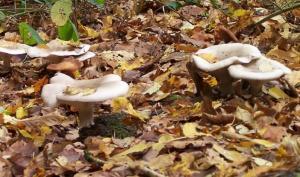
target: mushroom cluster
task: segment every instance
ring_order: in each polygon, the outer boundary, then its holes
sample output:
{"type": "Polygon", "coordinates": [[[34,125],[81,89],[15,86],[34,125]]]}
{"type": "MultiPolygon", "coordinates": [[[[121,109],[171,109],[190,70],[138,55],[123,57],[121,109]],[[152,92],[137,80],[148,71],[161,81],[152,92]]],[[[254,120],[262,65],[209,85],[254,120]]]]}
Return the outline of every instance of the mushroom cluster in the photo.
{"type": "Polygon", "coordinates": [[[10,63],[11,57],[16,56],[22,59],[26,57],[33,58],[40,58],[47,59],[48,62],[56,64],[62,62],[63,59],[67,57],[72,57],[76,60],[80,62],[84,61],[95,56],[95,53],[89,51],[91,45],[85,44],[80,44],[76,45],[70,42],[57,39],[51,41],[44,45],[33,46],[33,47],[15,42],[8,41],[4,40],[0,40],[0,56],[3,60],[3,68],[10,68],[10,63]]]}
{"type": "Polygon", "coordinates": [[[121,81],[120,76],[112,74],[107,75],[101,78],[94,79],[88,80],[75,80],[69,76],[62,73],[58,73],[50,79],[50,83],[43,87],[41,96],[46,105],[50,107],[54,107],[60,104],[67,104],[76,107],[79,113],[79,127],[83,127],[90,126],[93,122],[93,115],[94,103],[100,102],[106,100],[125,95],[129,88],[128,83],[121,81]]]}
{"type": "Polygon", "coordinates": [[[286,74],[290,73],[292,71],[282,64],[274,60],[269,59],[262,55],[260,51],[254,46],[248,44],[234,43],[227,44],[222,44],[213,46],[197,51],[192,57],[192,62],[187,63],[187,67],[196,85],[197,93],[201,93],[202,88],[198,84],[202,82],[201,73],[207,73],[213,76],[217,79],[218,83],[218,87],[222,94],[232,94],[234,91],[233,86],[233,82],[240,79],[249,83],[251,93],[255,95],[260,91],[262,86],[265,82],[277,79],[286,74]]]}

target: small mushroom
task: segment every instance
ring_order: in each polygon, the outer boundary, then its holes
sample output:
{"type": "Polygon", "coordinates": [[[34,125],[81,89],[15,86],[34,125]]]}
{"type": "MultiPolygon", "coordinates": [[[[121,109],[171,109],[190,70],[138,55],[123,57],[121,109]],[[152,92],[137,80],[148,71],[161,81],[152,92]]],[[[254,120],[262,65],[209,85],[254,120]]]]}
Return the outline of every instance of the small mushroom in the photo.
{"type": "Polygon", "coordinates": [[[128,84],[122,81],[121,80],[120,76],[112,74],[105,76],[101,78],[88,80],[75,80],[67,75],[58,72],[55,76],[50,79],[50,84],[45,85],[42,90],[42,98],[47,105],[51,107],[55,107],[58,103],[71,105],[77,107],[79,114],[79,127],[83,127],[90,126],[93,122],[93,115],[94,103],[99,102],[121,96],[126,94],[129,88],[128,84]]]}
{"type": "Polygon", "coordinates": [[[0,40],[0,58],[4,59],[3,60],[3,69],[5,70],[9,70],[11,61],[11,57],[15,56],[22,59],[26,57],[27,50],[31,47],[29,46],[24,44],[8,41],[4,40],[0,40]]]}
{"type": "Polygon", "coordinates": [[[266,58],[267,57],[262,56],[259,60],[256,60],[248,64],[240,65],[242,64],[231,65],[228,69],[229,73],[233,78],[246,80],[248,81],[250,85],[250,89],[251,93],[255,95],[259,93],[260,92],[263,85],[265,83],[269,81],[277,79],[286,74],[291,73],[291,70],[282,64],[274,60],[266,58]]]}
{"type": "MultiPolygon", "coordinates": [[[[247,44],[235,43],[231,43],[227,44],[223,44],[207,47],[209,48],[201,49],[192,56],[194,68],[200,69],[197,71],[188,71],[191,72],[197,73],[196,75],[200,75],[197,72],[205,72],[213,76],[217,79],[220,91],[225,94],[229,94],[233,92],[232,83],[234,80],[229,74],[227,68],[231,65],[240,63],[245,64],[257,59],[262,55],[260,51],[254,46],[247,44]]],[[[197,87],[197,92],[200,93],[200,87],[197,87]]],[[[199,82],[194,79],[195,83],[199,82]]],[[[197,78],[193,73],[194,77],[192,78],[197,78]]]]}
{"type": "Polygon", "coordinates": [[[56,39],[51,41],[45,45],[43,45],[32,47],[29,48],[27,54],[32,58],[44,57],[42,58],[51,57],[58,57],[75,56],[79,56],[84,54],[87,53],[90,47],[90,45],[86,44],[81,44],[78,46],[72,46],[71,43],[64,41],[58,40],[60,39],[56,39]]]}
{"type": "Polygon", "coordinates": [[[82,67],[83,66],[82,62],[81,62],[78,60],[72,57],[67,58],[63,59],[63,61],[59,63],[55,64],[49,64],[47,67],[48,70],[65,72],[68,74],[71,74],[82,67]]]}

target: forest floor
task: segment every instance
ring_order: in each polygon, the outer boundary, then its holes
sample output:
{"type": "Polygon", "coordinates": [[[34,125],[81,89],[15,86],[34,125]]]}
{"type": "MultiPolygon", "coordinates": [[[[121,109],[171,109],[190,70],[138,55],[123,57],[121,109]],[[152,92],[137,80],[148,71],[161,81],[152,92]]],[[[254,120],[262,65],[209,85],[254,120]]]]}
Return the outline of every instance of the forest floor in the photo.
{"type": "MultiPolygon", "coordinates": [[[[119,3],[107,1],[105,8],[100,10],[89,5],[79,3],[75,11],[81,42],[91,44],[91,49],[97,56],[84,62],[84,66],[74,74],[77,79],[88,79],[101,77],[110,73],[118,74],[129,84],[130,88],[126,96],[96,104],[94,113],[95,121],[94,126],[78,129],[77,120],[78,112],[72,107],[63,104],[53,110],[46,107],[41,98],[41,89],[55,73],[46,69],[47,65],[39,59],[12,62],[10,71],[0,73],[0,176],[23,176],[27,177],[56,176],[73,176],[78,177],[97,176],[153,176],[157,177],[172,176],[216,176],[220,177],[235,176],[253,177],[258,176],[299,176],[300,148],[300,102],[298,96],[300,92],[300,10],[296,9],[274,17],[260,24],[254,24],[274,11],[274,7],[253,0],[245,1],[219,2],[215,4],[205,1],[198,5],[185,3],[179,8],[177,3],[170,4],[148,1],[138,5],[133,0],[121,1],[119,3]],[[295,89],[293,94],[282,82],[265,84],[259,96],[255,96],[243,93],[224,96],[215,93],[214,98],[206,97],[200,98],[195,95],[195,86],[186,68],[187,62],[191,61],[191,55],[198,50],[213,45],[230,42],[237,42],[251,44],[259,48],[263,54],[284,64],[294,71],[285,78],[295,89]]],[[[36,29],[44,39],[48,40],[57,38],[56,28],[46,12],[29,12],[17,18],[10,18],[1,29],[7,38],[18,38],[17,26],[19,22],[26,21],[36,29]]],[[[208,88],[212,90],[219,83],[211,76],[207,75],[204,80],[208,88]]]]}

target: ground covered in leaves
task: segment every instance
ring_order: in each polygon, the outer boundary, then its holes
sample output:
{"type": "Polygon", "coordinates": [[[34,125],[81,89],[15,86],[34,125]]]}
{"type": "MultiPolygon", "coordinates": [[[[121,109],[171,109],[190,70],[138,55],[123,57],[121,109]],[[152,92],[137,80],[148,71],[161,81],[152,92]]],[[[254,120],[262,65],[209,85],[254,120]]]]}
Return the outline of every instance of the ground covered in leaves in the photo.
{"type": "MultiPolygon", "coordinates": [[[[219,8],[207,1],[197,5],[187,4],[182,7],[174,10],[157,1],[146,1],[138,6],[135,1],[121,1],[117,3],[108,1],[104,11],[82,6],[77,10],[78,24],[82,42],[91,44],[97,56],[84,63],[83,67],[74,74],[77,79],[97,78],[109,73],[119,74],[130,86],[130,91],[126,96],[96,104],[95,125],[79,130],[76,123],[77,113],[72,107],[62,105],[55,110],[47,108],[40,97],[41,89],[55,73],[47,70],[42,58],[38,59],[13,62],[11,71],[1,73],[0,82],[0,176],[74,176],[78,177],[93,176],[222,176],[297,176],[300,159],[300,103],[297,97],[300,78],[299,9],[275,17],[261,24],[251,25],[273,11],[263,4],[255,1],[230,2],[219,2],[219,8]],[[191,58],[191,54],[201,48],[220,43],[239,42],[254,44],[265,54],[293,69],[293,73],[286,78],[291,85],[296,87],[296,95],[290,93],[279,83],[265,85],[259,97],[241,94],[224,97],[215,95],[215,99],[205,98],[201,99],[195,96],[195,86],[186,68],[186,64],[191,58]]],[[[16,20],[26,20],[32,23],[46,39],[56,38],[55,29],[47,17],[38,13],[29,15],[16,20]]],[[[13,24],[10,20],[5,38],[17,38],[13,24]]],[[[214,78],[207,76],[206,81],[210,90],[218,84],[214,78]]]]}

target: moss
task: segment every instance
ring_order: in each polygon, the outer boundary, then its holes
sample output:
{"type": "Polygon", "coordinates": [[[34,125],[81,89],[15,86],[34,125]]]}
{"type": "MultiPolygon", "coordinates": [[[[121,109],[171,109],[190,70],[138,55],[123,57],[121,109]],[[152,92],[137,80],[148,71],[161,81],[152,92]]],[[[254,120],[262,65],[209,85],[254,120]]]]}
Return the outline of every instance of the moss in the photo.
{"type": "Polygon", "coordinates": [[[125,118],[126,118],[125,114],[108,114],[106,115],[102,115],[98,117],[95,118],[95,123],[92,127],[82,128],[79,132],[81,140],[82,139],[84,139],[89,136],[94,136],[111,137],[113,136],[119,138],[123,138],[131,136],[135,136],[137,128],[135,125],[126,125],[124,122],[125,118]]]}

